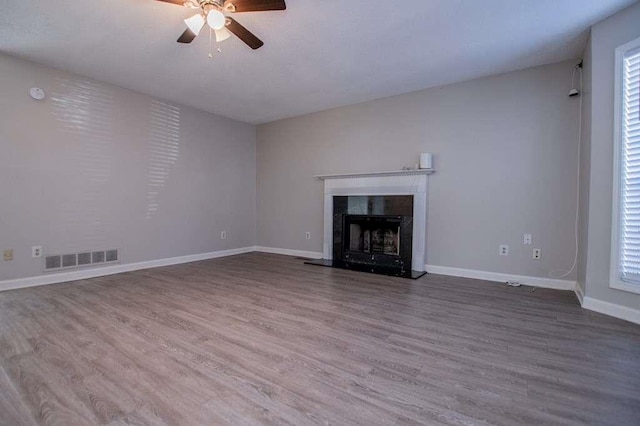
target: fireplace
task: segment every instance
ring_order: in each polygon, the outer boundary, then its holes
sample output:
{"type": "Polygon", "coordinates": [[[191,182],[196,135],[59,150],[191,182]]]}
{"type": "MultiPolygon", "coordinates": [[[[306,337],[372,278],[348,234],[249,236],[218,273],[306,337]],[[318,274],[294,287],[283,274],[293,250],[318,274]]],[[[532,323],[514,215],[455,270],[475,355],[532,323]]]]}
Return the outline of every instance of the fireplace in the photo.
{"type": "Polygon", "coordinates": [[[343,267],[400,276],[410,275],[412,252],[413,215],[413,195],[382,195],[380,196],[333,196],[333,261],[343,267]]]}
{"type": "Polygon", "coordinates": [[[323,258],[306,262],[315,265],[343,268],[410,278],[418,278],[425,274],[426,244],[427,190],[428,175],[433,173],[432,169],[330,175],[315,176],[324,181],[324,219],[323,258]]]}

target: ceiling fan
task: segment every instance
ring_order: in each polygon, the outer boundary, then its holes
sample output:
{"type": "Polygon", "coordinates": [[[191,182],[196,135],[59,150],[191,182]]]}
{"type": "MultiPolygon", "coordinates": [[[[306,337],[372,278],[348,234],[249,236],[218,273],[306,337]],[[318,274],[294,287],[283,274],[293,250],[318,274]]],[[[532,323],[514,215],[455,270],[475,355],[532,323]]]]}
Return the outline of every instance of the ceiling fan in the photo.
{"type": "Polygon", "coordinates": [[[286,10],[285,0],[156,0],[200,10],[196,15],[184,20],[188,28],[178,39],[178,43],[191,43],[199,33],[206,23],[215,33],[216,41],[220,42],[230,37],[230,32],[236,36],[254,50],[262,47],[264,43],[252,33],[234,19],[226,14],[231,13],[254,12],[263,11],[286,10]]]}

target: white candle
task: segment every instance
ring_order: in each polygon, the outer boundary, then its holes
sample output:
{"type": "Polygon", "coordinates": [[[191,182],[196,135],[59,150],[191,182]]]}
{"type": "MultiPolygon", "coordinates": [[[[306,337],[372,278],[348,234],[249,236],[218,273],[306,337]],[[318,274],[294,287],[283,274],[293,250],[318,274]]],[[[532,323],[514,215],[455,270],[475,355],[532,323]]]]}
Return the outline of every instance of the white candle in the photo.
{"type": "Polygon", "coordinates": [[[431,169],[432,167],[432,154],[430,153],[421,153],[420,156],[420,168],[423,169],[431,169]]]}

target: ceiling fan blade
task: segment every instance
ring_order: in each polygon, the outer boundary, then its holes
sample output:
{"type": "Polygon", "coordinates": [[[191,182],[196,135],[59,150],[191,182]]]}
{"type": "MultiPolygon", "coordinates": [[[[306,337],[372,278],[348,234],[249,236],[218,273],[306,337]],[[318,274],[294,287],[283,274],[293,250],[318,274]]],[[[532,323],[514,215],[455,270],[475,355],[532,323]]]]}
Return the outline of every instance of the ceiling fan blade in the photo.
{"type": "Polygon", "coordinates": [[[224,3],[224,9],[229,12],[248,12],[261,11],[284,10],[286,9],[285,0],[226,0],[224,3]]]}
{"type": "Polygon", "coordinates": [[[178,39],[177,42],[182,43],[190,43],[196,38],[196,34],[191,31],[190,29],[186,29],[183,33],[178,39]]]}
{"type": "Polygon", "coordinates": [[[185,3],[186,0],[156,0],[159,1],[175,4],[181,6],[185,3]]]}
{"type": "Polygon", "coordinates": [[[232,18],[227,16],[227,21],[226,28],[254,50],[262,47],[264,43],[248,30],[232,18]]]}

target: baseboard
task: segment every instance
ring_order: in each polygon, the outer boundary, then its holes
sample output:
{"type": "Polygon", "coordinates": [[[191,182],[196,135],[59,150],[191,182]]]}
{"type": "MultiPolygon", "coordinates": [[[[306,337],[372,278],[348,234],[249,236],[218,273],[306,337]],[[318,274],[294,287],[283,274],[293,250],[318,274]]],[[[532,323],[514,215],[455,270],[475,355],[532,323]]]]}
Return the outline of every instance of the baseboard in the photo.
{"type": "Polygon", "coordinates": [[[47,274],[39,276],[17,279],[0,281],[0,291],[29,287],[80,280],[145,269],[180,264],[246,253],[254,251],[254,246],[234,249],[226,250],[176,257],[132,263],[113,265],[99,268],[81,269],[61,273],[47,274]]]}
{"type": "Polygon", "coordinates": [[[321,252],[306,251],[276,248],[270,247],[257,246],[254,247],[255,251],[269,253],[286,255],[293,256],[310,258],[317,259],[323,259],[323,253],[321,252]]]}
{"type": "Polygon", "coordinates": [[[626,307],[592,298],[586,295],[583,299],[582,307],[589,310],[614,317],[620,319],[632,322],[636,324],[640,324],[640,310],[626,307]]]}
{"type": "MultiPolygon", "coordinates": [[[[99,268],[85,269],[18,279],[0,281],[0,291],[67,282],[86,279],[151,268],[180,264],[247,253],[255,251],[293,256],[313,258],[322,258],[323,254],[318,252],[284,249],[258,246],[254,246],[162,259],[124,264],[120,264],[99,268]]],[[[425,265],[427,271],[431,273],[500,282],[517,281],[524,285],[565,290],[574,290],[583,308],[638,324],[640,324],[640,310],[625,307],[585,296],[581,287],[574,281],[515,275],[432,265],[425,265]]]]}
{"type": "Polygon", "coordinates": [[[584,306],[584,291],[582,287],[579,283],[576,283],[576,286],[574,291],[576,295],[581,306],[584,306]]]}
{"type": "Polygon", "coordinates": [[[575,281],[536,277],[499,273],[450,267],[433,265],[425,265],[427,272],[437,274],[477,279],[500,282],[516,281],[524,285],[563,290],[575,290],[576,286],[575,281]]]}

